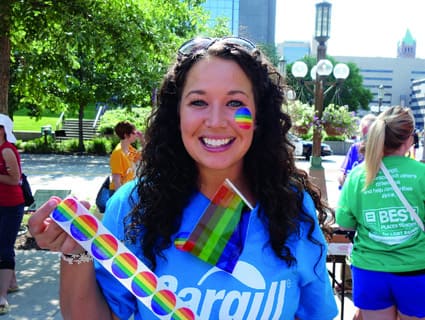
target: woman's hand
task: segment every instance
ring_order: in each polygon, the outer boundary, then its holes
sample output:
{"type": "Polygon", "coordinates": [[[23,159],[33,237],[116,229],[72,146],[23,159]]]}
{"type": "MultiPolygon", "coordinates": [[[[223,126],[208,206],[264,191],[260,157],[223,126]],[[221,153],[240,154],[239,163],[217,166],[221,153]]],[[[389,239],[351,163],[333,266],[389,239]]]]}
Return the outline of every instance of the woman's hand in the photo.
{"type": "Polygon", "coordinates": [[[137,130],[136,129],[135,134],[137,138],[140,142],[141,146],[144,146],[145,142],[144,134],[141,131],[137,130]]]}
{"type": "MultiPolygon", "coordinates": [[[[38,245],[43,249],[71,254],[76,254],[81,253],[85,250],[71,237],[52,219],[49,216],[50,214],[62,200],[59,197],[53,196],[38,209],[31,217],[28,222],[29,230],[31,234],[35,239],[38,245]]],[[[89,207],[89,203],[85,201],[80,201],[84,206],[89,207]]]]}

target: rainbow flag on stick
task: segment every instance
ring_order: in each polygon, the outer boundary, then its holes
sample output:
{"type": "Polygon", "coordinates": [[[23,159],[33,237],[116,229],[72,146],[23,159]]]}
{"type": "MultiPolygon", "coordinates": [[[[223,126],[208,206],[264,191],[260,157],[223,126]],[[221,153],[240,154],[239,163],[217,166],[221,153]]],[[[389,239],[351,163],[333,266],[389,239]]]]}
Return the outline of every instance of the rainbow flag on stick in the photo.
{"type": "Polygon", "coordinates": [[[242,251],[248,223],[248,218],[243,210],[247,205],[251,211],[252,206],[232,183],[227,178],[214,195],[212,200],[200,218],[196,226],[187,239],[176,239],[175,244],[180,250],[189,252],[196,256],[202,260],[218,267],[230,273],[232,272],[242,251]]]}

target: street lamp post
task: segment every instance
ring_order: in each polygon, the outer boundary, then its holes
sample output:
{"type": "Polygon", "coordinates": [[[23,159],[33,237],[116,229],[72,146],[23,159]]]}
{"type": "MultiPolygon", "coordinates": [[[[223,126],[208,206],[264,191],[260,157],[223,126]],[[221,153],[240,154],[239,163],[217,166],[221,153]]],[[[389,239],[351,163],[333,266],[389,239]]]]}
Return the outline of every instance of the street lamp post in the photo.
{"type": "Polygon", "coordinates": [[[381,112],[381,109],[382,103],[384,96],[384,87],[381,83],[381,85],[379,85],[378,90],[378,114],[382,113],[381,112]]]}
{"type": "Polygon", "coordinates": [[[281,57],[280,58],[278,62],[279,73],[285,78],[286,78],[286,61],[283,56],[281,57]]]}
{"type": "MultiPolygon", "coordinates": [[[[307,65],[303,61],[298,61],[293,64],[291,71],[294,77],[309,89],[314,95],[314,102],[315,114],[320,124],[321,122],[324,106],[324,96],[329,91],[324,89],[326,85],[334,86],[342,83],[349,76],[349,69],[347,65],[340,63],[333,67],[331,62],[326,59],[326,42],[329,38],[331,10],[331,4],[325,1],[316,4],[315,38],[318,43],[317,52],[317,64],[312,69],[310,73],[313,81],[301,81],[306,76],[308,69],[307,65]],[[336,79],[336,83],[330,83],[326,82],[326,78],[333,72],[336,79]],[[314,84],[314,91],[307,85],[314,84]]],[[[313,139],[312,152],[309,173],[321,191],[323,199],[327,200],[327,193],[325,175],[324,169],[322,165],[321,151],[322,129],[321,125],[314,125],[313,126],[313,139]]]]}
{"type": "MultiPolygon", "coordinates": [[[[331,4],[327,2],[316,3],[315,30],[315,38],[318,43],[317,52],[317,71],[315,83],[315,113],[320,121],[322,117],[323,109],[323,102],[324,98],[323,93],[323,78],[326,74],[329,75],[328,70],[324,68],[323,77],[321,74],[321,68],[319,68],[319,62],[324,59],[326,59],[326,42],[329,38],[330,34],[331,4]]],[[[322,167],[321,150],[321,127],[314,125],[313,128],[313,139],[311,163],[310,170],[310,175],[317,180],[316,181],[321,191],[323,199],[327,200],[327,192],[324,168],[322,167]]]]}

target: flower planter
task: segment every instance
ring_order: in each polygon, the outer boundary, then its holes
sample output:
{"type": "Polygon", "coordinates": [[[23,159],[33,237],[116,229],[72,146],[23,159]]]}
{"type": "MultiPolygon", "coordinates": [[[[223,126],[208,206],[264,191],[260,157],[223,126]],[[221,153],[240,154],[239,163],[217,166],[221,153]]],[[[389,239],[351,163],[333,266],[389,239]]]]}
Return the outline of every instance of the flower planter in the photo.
{"type": "Polygon", "coordinates": [[[326,123],[325,122],[324,127],[325,131],[328,136],[339,136],[345,134],[347,130],[346,128],[337,127],[330,125],[332,124],[326,123]]]}
{"type": "Polygon", "coordinates": [[[305,126],[294,126],[292,127],[294,132],[298,135],[304,135],[308,133],[309,129],[309,127],[305,126]]]}

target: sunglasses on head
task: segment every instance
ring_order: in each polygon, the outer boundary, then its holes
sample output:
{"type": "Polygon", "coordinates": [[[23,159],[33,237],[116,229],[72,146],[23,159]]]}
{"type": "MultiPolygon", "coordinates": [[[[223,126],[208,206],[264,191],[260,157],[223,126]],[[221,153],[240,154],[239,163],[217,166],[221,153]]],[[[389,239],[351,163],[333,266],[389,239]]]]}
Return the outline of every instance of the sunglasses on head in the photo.
{"type": "Polygon", "coordinates": [[[202,37],[198,37],[187,41],[179,48],[178,53],[184,55],[189,55],[200,49],[207,49],[217,42],[221,41],[228,44],[237,45],[249,51],[253,51],[256,47],[254,43],[247,39],[239,37],[228,37],[218,38],[202,37]]]}

